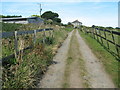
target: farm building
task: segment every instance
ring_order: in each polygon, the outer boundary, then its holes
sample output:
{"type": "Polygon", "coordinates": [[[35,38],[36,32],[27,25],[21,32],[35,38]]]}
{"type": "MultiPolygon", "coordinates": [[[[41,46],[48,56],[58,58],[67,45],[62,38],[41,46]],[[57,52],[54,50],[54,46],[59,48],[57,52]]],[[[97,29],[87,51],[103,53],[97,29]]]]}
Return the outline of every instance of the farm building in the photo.
{"type": "Polygon", "coordinates": [[[32,17],[24,18],[19,17],[15,18],[0,18],[0,22],[1,21],[5,23],[18,23],[22,24],[35,23],[44,23],[43,19],[42,19],[38,17],[32,17]]]}
{"type": "Polygon", "coordinates": [[[83,24],[77,20],[73,21],[71,24],[75,25],[74,26],[74,28],[78,28],[83,24]]]}

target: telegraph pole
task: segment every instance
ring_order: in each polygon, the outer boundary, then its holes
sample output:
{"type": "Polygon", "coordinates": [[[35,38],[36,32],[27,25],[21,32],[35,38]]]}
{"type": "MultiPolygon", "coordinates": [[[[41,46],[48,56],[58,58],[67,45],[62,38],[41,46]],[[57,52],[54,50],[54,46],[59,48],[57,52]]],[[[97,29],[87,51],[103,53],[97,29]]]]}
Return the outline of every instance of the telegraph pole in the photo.
{"type": "Polygon", "coordinates": [[[39,4],[40,6],[40,18],[41,16],[41,10],[42,12],[41,4],[39,4]]]}

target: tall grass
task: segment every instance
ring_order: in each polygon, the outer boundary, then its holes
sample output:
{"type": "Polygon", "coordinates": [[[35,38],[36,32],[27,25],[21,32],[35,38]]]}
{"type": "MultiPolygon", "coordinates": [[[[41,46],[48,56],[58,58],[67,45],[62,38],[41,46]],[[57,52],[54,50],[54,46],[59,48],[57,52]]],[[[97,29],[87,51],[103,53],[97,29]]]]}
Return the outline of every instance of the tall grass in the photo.
{"type": "Polygon", "coordinates": [[[3,32],[14,31],[17,29],[19,29],[22,25],[23,24],[19,24],[7,23],[1,23],[0,21],[0,25],[2,25],[2,30],[3,32]]]}
{"type": "MultiPolygon", "coordinates": [[[[42,75],[46,72],[47,68],[51,63],[52,65],[52,59],[55,53],[52,52],[58,51],[57,50],[61,44],[67,36],[68,31],[65,30],[65,28],[61,28],[60,26],[50,26],[54,28],[54,32],[51,31],[52,35],[49,34],[49,31],[46,32],[46,36],[45,43],[43,43],[43,32],[41,32],[37,33],[37,38],[36,42],[34,46],[34,48],[24,51],[19,52],[15,59],[11,59],[11,61],[10,63],[3,66],[2,65],[3,70],[2,79],[3,80],[2,85],[3,88],[35,88],[42,77],[42,75]],[[56,49],[54,49],[55,47],[56,49]]],[[[29,45],[32,45],[33,41],[33,36],[31,35],[27,35],[25,36],[19,36],[18,45],[19,43],[19,50],[21,50],[29,45]]],[[[3,39],[3,43],[6,40],[7,43],[3,44],[3,47],[8,47],[4,49],[3,48],[3,53],[5,53],[8,51],[10,52],[6,54],[8,55],[14,52],[14,46],[13,42],[10,43],[12,43],[9,48],[9,41],[8,43],[6,39],[3,39]],[[11,46],[13,49],[13,51],[11,51],[11,46]]],[[[47,26],[43,26],[46,28],[47,28],[47,26]]],[[[39,25],[38,27],[40,28],[39,25]]]]}

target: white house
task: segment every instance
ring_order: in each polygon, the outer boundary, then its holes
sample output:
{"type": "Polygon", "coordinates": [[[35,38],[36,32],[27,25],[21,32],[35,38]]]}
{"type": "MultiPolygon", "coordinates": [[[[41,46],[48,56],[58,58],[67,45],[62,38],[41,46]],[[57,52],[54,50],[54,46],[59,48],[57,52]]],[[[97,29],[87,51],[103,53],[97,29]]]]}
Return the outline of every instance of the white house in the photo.
{"type": "Polygon", "coordinates": [[[35,23],[44,23],[43,19],[42,19],[38,17],[30,17],[26,18],[19,17],[15,18],[0,18],[0,22],[1,21],[5,23],[17,23],[22,24],[35,23]]]}
{"type": "Polygon", "coordinates": [[[77,20],[73,21],[72,23],[74,26],[74,28],[79,28],[82,24],[82,22],[80,22],[77,20]]]}

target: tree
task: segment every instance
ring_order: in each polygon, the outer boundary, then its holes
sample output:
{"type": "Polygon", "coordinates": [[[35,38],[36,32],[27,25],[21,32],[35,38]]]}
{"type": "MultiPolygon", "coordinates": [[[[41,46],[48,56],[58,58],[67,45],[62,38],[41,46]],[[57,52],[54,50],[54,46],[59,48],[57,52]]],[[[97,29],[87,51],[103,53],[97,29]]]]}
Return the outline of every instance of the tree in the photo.
{"type": "Polygon", "coordinates": [[[120,29],[120,27],[116,27],[115,29],[120,29]]]}
{"type": "Polygon", "coordinates": [[[57,17],[59,17],[58,13],[55,13],[51,11],[47,11],[45,12],[40,16],[46,20],[52,20],[54,24],[58,24],[61,23],[61,19],[59,18],[57,17]]]}
{"type": "Polygon", "coordinates": [[[112,27],[105,27],[109,29],[115,29],[112,27]]]}
{"type": "Polygon", "coordinates": [[[95,28],[95,25],[92,25],[92,28],[95,28]]]}
{"type": "Polygon", "coordinates": [[[73,27],[73,24],[70,22],[68,22],[67,25],[69,27],[73,27]]]}
{"type": "Polygon", "coordinates": [[[53,20],[49,19],[50,20],[44,20],[44,23],[47,24],[53,24],[53,20]]]}
{"type": "Polygon", "coordinates": [[[55,18],[52,20],[58,23],[61,23],[61,19],[59,18],[55,18]]]}
{"type": "Polygon", "coordinates": [[[56,18],[60,16],[58,14],[51,11],[46,11],[48,12],[44,12],[41,16],[43,18],[49,20],[47,19],[52,19],[52,21],[55,17],[56,18]]]}
{"type": "Polygon", "coordinates": [[[67,25],[72,25],[72,23],[70,22],[68,22],[67,25]]]}

